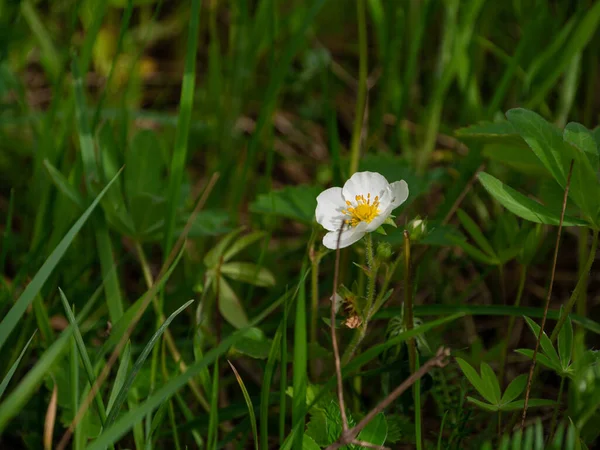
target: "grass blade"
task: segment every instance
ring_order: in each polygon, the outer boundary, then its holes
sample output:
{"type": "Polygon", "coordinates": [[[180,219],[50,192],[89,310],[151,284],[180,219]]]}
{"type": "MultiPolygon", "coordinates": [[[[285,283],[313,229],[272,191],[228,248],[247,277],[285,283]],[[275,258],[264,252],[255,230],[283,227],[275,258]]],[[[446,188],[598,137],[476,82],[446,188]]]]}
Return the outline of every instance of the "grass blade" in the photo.
{"type": "MultiPolygon", "coordinates": [[[[88,354],[80,331],[77,322],[66,297],[63,291],[59,287],[59,293],[65,312],[73,330],[74,337],[79,353],[81,359],[89,381],[90,385],[93,386],[96,380],[96,378],[92,364],[88,354]]],[[[95,398],[101,422],[104,425],[106,421],[106,411],[100,392],[97,392],[95,398]]]]}
{"type": "Polygon", "coordinates": [[[100,193],[92,203],[67,233],[47,259],[20,296],[19,298],[0,324],[0,349],[2,348],[10,334],[16,326],[28,307],[33,301],[56,266],[74,239],[104,195],[119,175],[120,170],[100,193]]]}
{"type": "Polygon", "coordinates": [[[13,364],[5,376],[0,384],[0,400],[7,387],[19,364],[29,346],[35,335],[37,331],[32,334],[32,335],[24,347],[16,361],[13,364]]]}
{"type": "MultiPolygon", "coordinates": [[[[300,286],[296,309],[294,340],[293,388],[292,415],[292,423],[294,426],[304,421],[304,417],[306,413],[306,392],[308,380],[307,379],[307,338],[306,307],[305,285],[303,282],[300,286]]],[[[302,433],[297,433],[294,440],[293,445],[294,450],[302,450],[302,433]]]]}
{"type": "Polygon", "coordinates": [[[119,392],[116,398],[112,409],[106,421],[106,426],[107,428],[114,423],[118,415],[118,413],[122,405],[127,398],[128,393],[136,377],[155,344],[176,316],[188,307],[195,300],[190,300],[175,311],[169,316],[148,342],[139,356],[134,365],[131,372],[119,392]]]}
{"type": "Polygon", "coordinates": [[[187,152],[189,132],[192,112],[195,84],[196,58],[201,4],[200,0],[192,0],[191,16],[189,24],[188,37],[182,88],[180,100],[174,151],[172,156],[169,177],[168,197],[165,222],[164,246],[163,250],[167,255],[171,249],[175,227],[177,209],[180,204],[179,200],[187,152]]]}
{"type": "Polygon", "coordinates": [[[249,411],[250,419],[254,440],[254,446],[255,450],[259,449],[258,433],[257,430],[256,418],[253,405],[247,390],[243,381],[238,372],[232,363],[229,360],[228,362],[230,366],[234,372],[236,379],[241,389],[249,411]]]}
{"type": "Polygon", "coordinates": [[[286,322],[282,322],[279,326],[273,340],[265,368],[261,389],[260,406],[260,443],[261,450],[268,450],[268,422],[269,400],[270,388],[278,357],[280,350],[282,331],[286,322]]]}

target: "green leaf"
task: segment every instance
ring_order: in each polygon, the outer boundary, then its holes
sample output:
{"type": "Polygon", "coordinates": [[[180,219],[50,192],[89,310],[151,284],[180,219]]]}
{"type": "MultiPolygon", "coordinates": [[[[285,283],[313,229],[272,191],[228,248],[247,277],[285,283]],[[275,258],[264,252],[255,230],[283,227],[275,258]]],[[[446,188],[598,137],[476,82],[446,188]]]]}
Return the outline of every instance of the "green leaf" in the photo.
{"type": "Polygon", "coordinates": [[[380,412],[380,413],[375,416],[372,421],[367,424],[365,428],[361,431],[357,437],[358,440],[381,446],[385,443],[388,429],[386,420],[384,414],[380,412]]]}
{"type": "Polygon", "coordinates": [[[321,448],[308,434],[304,434],[302,440],[302,450],[320,450],[321,448]]]}
{"type": "Polygon", "coordinates": [[[255,359],[266,359],[268,356],[272,346],[271,341],[267,339],[262,331],[258,328],[250,328],[245,334],[244,332],[245,338],[237,343],[232,347],[232,350],[248,356],[255,359]]]}
{"type": "Polygon", "coordinates": [[[214,268],[218,264],[220,260],[223,256],[227,248],[230,244],[243,229],[244,228],[240,227],[222,238],[205,256],[203,261],[207,268],[214,268]]]}
{"type": "MultiPolygon", "coordinates": [[[[528,407],[532,408],[537,407],[553,406],[557,403],[553,400],[541,399],[529,399],[528,403],[528,407]]],[[[524,406],[524,400],[518,400],[501,406],[500,410],[505,411],[509,411],[522,410],[524,406]]]]}
{"type": "Polygon", "coordinates": [[[521,374],[511,381],[511,382],[506,389],[501,399],[500,403],[503,404],[510,403],[520,395],[524,390],[526,386],[528,378],[528,374],[521,374]]]}
{"type": "Polygon", "coordinates": [[[273,191],[266,194],[259,195],[255,201],[250,204],[250,212],[265,214],[288,218],[306,223],[312,223],[317,203],[316,199],[321,191],[321,187],[301,185],[302,186],[289,186],[277,191],[273,191]]]}
{"type": "Polygon", "coordinates": [[[569,123],[565,129],[563,134],[565,151],[569,158],[574,160],[573,173],[571,179],[571,186],[569,195],[582,210],[589,217],[593,220],[597,219],[598,210],[600,207],[600,185],[598,181],[598,153],[595,142],[592,135],[586,128],[579,124],[573,123],[569,123]]]}
{"type": "Polygon", "coordinates": [[[491,160],[499,162],[520,172],[532,176],[538,176],[551,177],[548,172],[528,146],[519,138],[523,145],[500,143],[494,143],[485,145],[482,151],[483,155],[491,160]]]}
{"type": "Polygon", "coordinates": [[[120,171],[105,187],[87,209],[70,229],[50,255],[38,271],[1,322],[0,323],[0,349],[2,348],[11,332],[16,327],[26,310],[40,291],[46,281],[67,250],[77,234],[83,226],[102,198],[120,174],[120,171]]]}
{"type": "Polygon", "coordinates": [[[223,256],[223,261],[226,262],[250,245],[267,235],[264,231],[255,231],[244,236],[236,240],[226,252],[223,256]]]}
{"type": "Polygon", "coordinates": [[[218,305],[221,315],[233,326],[238,329],[248,326],[248,319],[239,299],[229,284],[223,277],[219,277],[213,285],[216,294],[217,284],[218,282],[218,305]]]}
{"type": "Polygon", "coordinates": [[[563,150],[564,146],[561,132],[558,128],[548,122],[535,112],[522,108],[510,109],[506,114],[507,118],[527,143],[542,163],[555,179],[563,188],[566,184],[567,174],[569,163],[563,150]]]}
{"type": "Polygon", "coordinates": [[[499,410],[499,408],[497,405],[486,403],[469,396],[467,396],[467,400],[472,403],[481,408],[488,411],[495,412],[499,410]]]}
{"type": "Polygon", "coordinates": [[[501,391],[499,383],[496,376],[494,372],[488,364],[482,361],[480,365],[481,378],[482,382],[487,386],[486,391],[490,392],[494,401],[488,400],[490,403],[499,404],[501,397],[501,391]]]}
{"type": "MultiPolygon", "coordinates": [[[[554,371],[559,374],[563,373],[561,367],[552,362],[545,354],[539,352],[536,356],[536,361],[547,368],[554,371]]],[[[525,356],[531,359],[533,356],[534,351],[529,349],[517,349],[514,351],[525,356]]]]}
{"type": "Polygon", "coordinates": [[[497,403],[494,398],[494,394],[491,389],[491,386],[486,382],[484,382],[475,369],[467,362],[461,358],[455,358],[461,369],[469,381],[473,386],[488,402],[493,403],[497,403]]]}
{"type": "Polygon", "coordinates": [[[37,329],[32,335],[22,350],[19,356],[10,368],[4,377],[0,385],[0,399],[1,399],[20,362],[28,348],[35,335],[37,331],[37,329]]]}
{"type": "Polygon", "coordinates": [[[175,317],[185,310],[194,300],[190,300],[172,313],[162,324],[147,343],[134,364],[131,371],[119,392],[108,416],[106,420],[105,428],[109,427],[116,421],[121,407],[125,401],[134,382],[139,372],[154,346],[175,317]]]}
{"type": "Polygon", "coordinates": [[[564,370],[568,369],[572,357],[573,341],[573,329],[572,324],[570,319],[567,319],[563,325],[558,335],[557,343],[560,362],[563,369],[564,370]]]}
{"type": "Polygon", "coordinates": [[[220,271],[223,275],[227,275],[231,279],[251,284],[256,286],[267,287],[275,285],[275,279],[272,273],[267,269],[263,267],[260,267],[253,263],[239,262],[232,262],[221,265],[220,271]]]}
{"type": "MultiPolygon", "coordinates": [[[[513,213],[522,218],[537,223],[541,223],[551,225],[559,225],[560,221],[560,214],[551,211],[541,204],[521,194],[512,188],[506,185],[496,178],[484,172],[479,172],[478,178],[486,190],[499,202],[506,208],[513,213]]],[[[573,226],[588,225],[585,221],[578,219],[565,216],[563,223],[564,226],[573,226]]]]}
{"type": "Polygon", "coordinates": [[[463,250],[471,257],[487,265],[496,265],[500,262],[495,258],[487,255],[477,248],[467,242],[463,236],[455,234],[448,234],[446,236],[450,242],[459,247],[463,250]]]}
{"type": "Polygon", "coordinates": [[[579,123],[571,122],[566,125],[563,134],[563,139],[585,154],[589,159],[590,163],[595,171],[599,171],[599,147],[592,132],[579,123]]]}
{"type": "Polygon", "coordinates": [[[121,356],[121,360],[115,378],[107,405],[107,414],[110,416],[111,411],[114,405],[119,393],[124,385],[127,378],[127,374],[129,369],[129,365],[131,360],[131,345],[130,341],[128,341],[121,356]]]}
{"type": "MultiPolygon", "coordinates": [[[[541,336],[540,346],[543,350],[545,355],[555,364],[560,367],[560,360],[557,352],[552,343],[550,339],[544,331],[541,336]]],[[[540,333],[540,326],[528,317],[524,316],[524,318],[532,331],[536,339],[537,339],[540,333]]]]}
{"type": "Polygon", "coordinates": [[[489,242],[473,219],[471,219],[465,211],[459,208],[456,213],[460,221],[463,226],[483,251],[493,258],[496,258],[496,254],[494,250],[489,242]]]}

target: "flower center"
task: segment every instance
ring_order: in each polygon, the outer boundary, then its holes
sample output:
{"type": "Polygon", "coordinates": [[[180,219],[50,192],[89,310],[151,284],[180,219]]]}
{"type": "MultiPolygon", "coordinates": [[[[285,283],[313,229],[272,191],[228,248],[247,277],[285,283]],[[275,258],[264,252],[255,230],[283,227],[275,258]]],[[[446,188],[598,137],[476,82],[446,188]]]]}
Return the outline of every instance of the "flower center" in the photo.
{"type": "Polygon", "coordinates": [[[379,215],[379,206],[380,204],[378,195],[371,201],[371,195],[369,192],[365,200],[364,194],[355,196],[356,206],[352,208],[352,204],[350,201],[346,201],[348,208],[343,210],[342,213],[349,216],[350,218],[345,220],[345,223],[353,227],[355,227],[361,222],[369,223],[379,215]]]}

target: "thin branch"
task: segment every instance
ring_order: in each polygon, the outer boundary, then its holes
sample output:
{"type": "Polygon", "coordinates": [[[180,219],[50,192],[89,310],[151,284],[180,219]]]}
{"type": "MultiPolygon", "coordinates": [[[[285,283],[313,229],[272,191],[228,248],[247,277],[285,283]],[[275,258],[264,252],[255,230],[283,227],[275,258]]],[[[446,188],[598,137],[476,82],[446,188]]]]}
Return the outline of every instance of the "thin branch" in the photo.
{"type": "Polygon", "coordinates": [[[376,416],[386,408],[408,389],[418,380],[435,367],[444,367],[447,363],[446,359],[450,354],[450,350],[441,346],[435,356],[428,361],[419,369],[410,376],[364,417],[357,425],[350,429],[343,431],[338,441],[328,446],[326,450],[335,450],[349,444],[354,443],[357,436],[376,416]]]}
{"type": "Polygon", "coordinates": [[[345,433],[348,429],[348,423],[345,408],[341,369],[341,364],[335,326],[335,317],[336,313],[335,308],[335,299],[337,291],[339,272],[340,250],[339,246],[344,226],[342,225],[338,233],[336,248],[336,253],[334,274],[333,287],[333,291],[331,303],[331,315],[330,319],[331,331],[331,336],[334,355],[337,384],[338,399],[342,421],[343,430],[345,433]]]}
{"type": "Polygon", "coordinates": [[[544,329],[550,302],[552,292],[556,269],[559,247],[563,224],[566,207],[570,185],[574,162],[574,160],[571,160],[570,166],[564,193],[561,215],[557,235],[554,254],[550,281],[540,329],[533,354],[527,384],[524,405],[521,422],[521,428],[523,428],[525,424],[531,387],[532,380],[536,363],[536,359],[544,329]]]}
{"type": "Polygon", "coordinates": [[[187,222],[185,227],[164,263],[151,289],[147,291],[141,303],[141,305],[126,331],[119,341],[107,362],[104,366],[87,396],[81,405],[75,416],[56,448],[58,450],[64,450],[70,439],[76,426],[83,418],[100,387],[107,377],[138,322],[154,296],[156,295],[162,280],[172,263],[183,246],[186,238],[197,215],[204,205],[217,181],[219,174],[215,172],[209,181],[202,195],[187,222]]]}

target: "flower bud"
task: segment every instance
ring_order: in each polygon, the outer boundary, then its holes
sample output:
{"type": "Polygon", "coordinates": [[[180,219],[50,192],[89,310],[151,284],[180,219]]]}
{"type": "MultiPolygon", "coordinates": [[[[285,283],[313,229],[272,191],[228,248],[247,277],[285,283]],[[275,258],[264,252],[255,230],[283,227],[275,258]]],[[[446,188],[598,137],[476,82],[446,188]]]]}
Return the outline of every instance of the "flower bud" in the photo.
{"type": "Polygon", "coordinates": [[[392,249],[390,244],[386,242],[379,242],[377,246],[376,252],[377,256],[381,261],[385,261],[389,259],[391,257],[392,253],[392,249]]]}
{"type": "Polygon", "coordinates": [[[410,222],[407,227],[410,237],[412,242],[417,242],[425,237],[428,233],[427,228],[427,224],[426,220],[423,220],[418,216],[410,222]]]}

